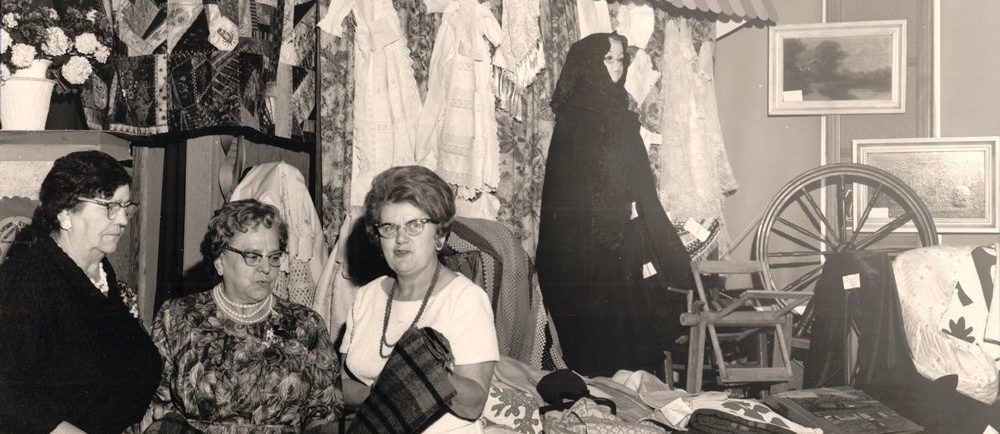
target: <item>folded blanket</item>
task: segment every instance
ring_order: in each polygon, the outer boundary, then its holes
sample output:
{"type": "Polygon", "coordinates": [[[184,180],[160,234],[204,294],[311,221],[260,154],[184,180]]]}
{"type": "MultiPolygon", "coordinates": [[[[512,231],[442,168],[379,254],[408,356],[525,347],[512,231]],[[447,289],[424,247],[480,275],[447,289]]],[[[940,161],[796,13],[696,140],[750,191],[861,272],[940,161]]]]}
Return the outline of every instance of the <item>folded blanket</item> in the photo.
{"type": "Polygon", "coordinates": [[[355,420],[348,429],[347,433],[407,433],[420,432],[448,411],[448,402],[457,393],[449,380],[446,366],[452,362],[449,343],[445,337],[432,328],[415,329],[411,328],[397,342],[384,367],[372,387],[369,396],[362,405],[355,420]]]}
{"type": "MultiPolygon", "coordinates": [[[[763,419],[757,420],[714,409],[701,409],[695,411],[691,416],[688,430],[708,434],[731,434],[735,433],[756,434],[796,434],[791,430],[783,427],[780,419],[773,419],[767,423],[763,419]]],[[[770,412],[771,409],[759,404],[748,410],[755,411],[762,408],[767,410],[761,413],[770,412]]]]}
{"type": "Polygon", "coordinates": [[[544,422],[545,432],[549,434],[591,434],[595,433],[600,434],[660,434],[664,433],[664,429],[649,422],[638,423],[625,421],[612,414],[608,408],[600,405],[588,398],[580,398],[566,411],[554,411],[546,414],[544,422]]]}

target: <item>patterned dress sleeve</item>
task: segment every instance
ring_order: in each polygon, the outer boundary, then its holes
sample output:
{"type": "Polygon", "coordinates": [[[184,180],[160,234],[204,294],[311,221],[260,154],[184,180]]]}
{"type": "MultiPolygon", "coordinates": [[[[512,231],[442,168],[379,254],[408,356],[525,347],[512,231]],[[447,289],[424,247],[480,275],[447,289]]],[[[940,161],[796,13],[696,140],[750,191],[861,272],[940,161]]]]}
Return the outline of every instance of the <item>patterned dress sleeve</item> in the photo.
{"type": "Polygon", "coordinates": [[[315,340],[315,344],[310,350],[306,366],[314,370],[305,414],[303,418],[303,429],[316,422],[336,420],[340,416],[342,399],[336,399],[336,380],[340,373],[340,360],[321,317],[309,310],[308,317],[304,319],[304,325],[315,340]]]}
{"type": "Polygon", "coordinates": [[[178,411],[174,404],[171,389],[170,379],[173,377],[175,369],[171,349],[171,336],[174,320],[171,303],[169,300],[161,308],[157,314],[152,329],[152,339],[160,354],[163,362],[163,367],[161,381],[151,402],[150,407],[142,421],[141,427],[144,431],[154,422],[165,419],[167,415],[178,411]]]}

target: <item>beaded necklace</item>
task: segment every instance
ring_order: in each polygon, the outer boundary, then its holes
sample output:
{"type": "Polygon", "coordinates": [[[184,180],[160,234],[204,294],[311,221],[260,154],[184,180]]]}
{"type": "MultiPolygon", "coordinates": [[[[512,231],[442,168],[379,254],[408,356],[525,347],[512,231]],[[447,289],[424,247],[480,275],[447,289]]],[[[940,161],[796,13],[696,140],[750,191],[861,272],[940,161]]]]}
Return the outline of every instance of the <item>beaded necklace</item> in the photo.
{"type": "Polygon", "coordinates": [[[273,312],[274,295],[269,295],[267,298],[256,303],[243,304],[234,302],[226,297],[220,284],[213,289],[212,294],[216,304],[223,313],[231,319],[239,324],[248,325],[260,322],[267,318],[273,312]],[[240,309],[250,309],[245,313],[241,313],[240,309]]]}
{"type": "MultiPolygon", "coordinates": [[[[383,348],[387,348],[391,350],[396,344],[389,344],[386,339],[387,331],[391,312],[392,302],[395,293],[398,287],[398,279],[395,279],[390,291],[386,306],[382,332],[379,349],[380,358],[387,359],[391,353],[387,354],[383,354],[383,348]]],[[[424,311],[433,290],[437,282],[441,266],[437,264],[430,284],[427,290],[417,313],[411,324],[406,330],[414,327],[424,311]]]]}

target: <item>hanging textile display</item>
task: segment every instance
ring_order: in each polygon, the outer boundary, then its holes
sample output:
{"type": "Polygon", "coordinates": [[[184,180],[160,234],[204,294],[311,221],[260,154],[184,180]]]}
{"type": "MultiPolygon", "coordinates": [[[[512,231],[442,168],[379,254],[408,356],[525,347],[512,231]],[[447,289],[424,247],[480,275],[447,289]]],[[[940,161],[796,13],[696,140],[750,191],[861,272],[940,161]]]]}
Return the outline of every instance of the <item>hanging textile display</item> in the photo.
{"type": "Polygon", "coordinates": [[[315,209],[304,177],[300,171],[293,166],[283,162],[272,162],[257,165],[251,169],[234,189],[229,200],[254,199],[277,208],[286,224],[287,230],[287,259],[282,265],[277,281],[276,294],[290,301],[306,306],[312,306],[316,289],[327,255],[318,214],[315,209]]]}
{"type": "Polygon", "coordinates": [[[353,138],[354,112],[343,108],[353,107],[354,95],[353,72],[355,64],[354,35],[355,31],[354,18],[348,17],[344,22],[342,37],[337,37],[320,32],[319,36],[321,46],[319,72],[321,79],[320,101],[318,130],[322,152],[322,219],[324,232],[330,244],[336,244],[338,230],[350,212],[351,182],[351,164],[353,157],[353,138]]]}
{"type": "Polygon", "coordinates": [[[500,28],[488,7],[473,0],[433,0],[427,2],[429,12],[442,12],[443,16],[434,45],[429,72],[428,92],[417,125],[417,163],[435,170],[447,183],[457,186],[458,200],[470,200],[495,189],[499,180],[499,148],[494,96],[492,90],[490,47],[487,40],[496,43],[500,41],[500,28]]]}
{"type": "Polygon", "coordinates": [[[611,21],[608,2],[605,0],[577,0],[577,13],[580,36],[581,39],[595,33],[611,33],[613,29],[611,21]]]}
{"type": "Polygon", "coordinates": [[[687,19],[671,19],[665,24],[661,88],[664,103],[661,107],[662,123],[660,128],[662,142],[657,155],[659,174],[658,196],[676,224],[682,229],[681,236],[694,259],[702,258],[714,249],[727,250],[729,243],[723,216],[723,199],[736,191],[737,186],[725,151],[719,119],[714,84],[714,40],[706,37],[697,45],[692,35],[692,27],[687,19]]]}
{"type": "MultiPolygon", "coordinates": [[[[666,22],[673,19],[666,11],[660,8],[653,8],[653,27],[647,36],[645,32],[641,10],[637,4],[620,4],[619,8],[612,9],[618,26],[624,27],[622,31],[634,35],[637,39],[636,43],[640,45],[645,39],[645,46],[640,49],[649,56],[649,62],[653,69],[662,75],[661,67],[664,48],[664,34],[663,30],[666,22]]],[[[644,130],[656,135],[655,141],[646,143],[649,147],[651,162],[659,184],[658,160],[655,156],[661,141],[658,136],[661,126],[661,118],[660,109],[664,102],[662,92],[662,87],[665,80],[661,77],[648,92],[644,100],[636,102],[632,107],[638,113],[644,130]]]]}
{"type": "Polygon", "coordinates": [[[495,84],[499,108],[511,112],[515,118],[520,120],[524,117],[522,101],[524,91],[534,80],[536,75],[545,67],[545,58],[539,25],[540,7],[538,0],[504,0],[502,9],[501,28],[502,37],[493,59],[495,84]]]}
{"type": "MultiPolygon", "coordinates": [[[[629,80],[625,83],[625,87],[630,97],[633,109],[642,106],[659,81],[660,75],[656,65],[659,59],[652,59],[645,49],[654,30],[656,17],[654,9],[644,0],[631,0],[623,2],[616,2],[609,7],[611,24],[617,33],[623,36],[628,40],[630,47],[630,62],[628,72],[629,80]]],[[[650,138],[644,135],[647,148],[652,144],[651,140],[660,141],[657,137],[650,138]]],[[[643,126],[648,135],[659,128],[651,130],[643,126]]]]}
{"type": "Polygon", "coordinates": [[[314,42],[312,29],[317,15],[317,0],[248,0],[200,1],[177,3],[158,0],[112,1],[119,44],[107,104],[107,129],[134,134],[176,133],[188,136],[202,133],[249,130],[259,135],[299,139],[312,131],[311,119],[315,106],[314,42]]]}
{"type": "MultiPolygon", "coordinates": [[[[493,57],[493,76],[498,108],[495,112],[498,136],[498,178],[494,195],[482,194],[488,201],[462,202],[463,213],[495,214],[520,239],[525,250],[533,255],[536,244],[545,164],[554,121],[548,102],[570,45],[581,37],[578,0],[494,0],[488,4],[502,24],[500,42],[493,57]],[[522,53],[530,60],[532,41],[530,21],[535,3],[538,7],[538,35],[540,59],[544,59],[544,66],[523,90],[519,102],[511,98],[498,74],[509,50],[522,53]],[[528,30],[518,30],[518,23],[528,30]]],[[[676,36],[667,37],[666,23],[686,20],[692,36],[686,40],[698,58],[712,55],[713,24],[709,21],[673,17],[656,4],[638,0],[608,2],[609,18],[613,29],[629,36],[633,61],[629,68],[631,108],[639,114],[642,138],[647,146],[661,201],[665,204],[688,251],[693,257],[702,257],[716,248],[719,240],[725,239],[721,211],[707,214],[720,218],[694,217],[709,233],[685,230],[684,210],[673,211],[665,195],[669,179],[682,179],[681,175],[665,173],[675,168],[664,164],[669,159],[665,143],[691,131],[689,127],[673,131],[674,138],[663,137],[665,111],[677,105],[664,86],[668,81],[664,67],[668,41],[677,46],[676,36]],[[702,51],[702,41],[709,41],[709,47],[702,51]]],[[[324,53],[324,67],[338,74],[336,80],[323,75],[324,225],[331,242],[335,240],[345,212],[333,203],[347,197],[362,197],[369,187],[352,174],[353,167],[344,167],[344,159],[355,159],[352,154],[366,149],[353,141],[358,128],[350,126],[353,121],[361,118],[357,106],[345,113],[343,107],[351,107],[353,95],[338,82],[358,75],[366,61],[359,57],[356,64],[349,63],[343,47],[352,38],[346,34],[338,40],[335,54],[324,53]]],[[[424,0],[392,0],[410,60],[410,75],[399,80],[414,79],[421,98],[429,100],[432,89],[433,52],[439,48],[431,40],[444,24],[444,14],[429,13],[424,0]]],[[[720,137],[716,151],[704,144],[707,161],[720,162],[714,169],[719,189],[732,190],[736,184],[724,180],[731,176],[720,137]]],[[[706,69],[703,76],[709,79],[698,93],[714,103],[714,90],[710,81],[713,72],[706,69]]],[[[705,127],[718,132],[717,109],[703,109],[711,115],[704,123],[705,127]]],[[[722,193],[717,193],[715,209],[721,210],[722,193]]],[[[334,1],[331,10],[344,1],[334,1]]],[[[690,180],[684,180],[680,186],[690,185],[690,180]]]]}
{"type": "Polygon", "coordinates": [[[409,52],[413,74],[422,102],[426,99],[428,88],[428,82],[434,43],[442,18],[442,14],[428,12],[428,2],[424,0],[393,0],[393,6],[396,10],[409,52]]]}
{"type": "Polygon", "coordinates": [[[546,156],[554,125],[554,114],[549,106],[551,95],[571,45],[579,39],[576,0],[551,0],[539,2],[539,22],[547,24],[540,27],[545,61],[545,66],[525,92],[522,99],[524,117],[518,121],[511,112],[498,111],[500,138],[500,182],[496,196],[501,201],[497,219],[507,225],[522,242],[522,246],[534,257],[536,246],[546,156]]]}
{"type": "Polygon", "coordinates": [[[392,166],[415,164],[416,122],[421,105],[408,51],[395,9],[389,0],[364,1],[346,0],[335,0],[318,26],[331,35],[341,36],[343,19],[352,12],[356,22],[354,80],[354,127],[350,206],[362,206],[366,194],[375,175],[392,166]]]}

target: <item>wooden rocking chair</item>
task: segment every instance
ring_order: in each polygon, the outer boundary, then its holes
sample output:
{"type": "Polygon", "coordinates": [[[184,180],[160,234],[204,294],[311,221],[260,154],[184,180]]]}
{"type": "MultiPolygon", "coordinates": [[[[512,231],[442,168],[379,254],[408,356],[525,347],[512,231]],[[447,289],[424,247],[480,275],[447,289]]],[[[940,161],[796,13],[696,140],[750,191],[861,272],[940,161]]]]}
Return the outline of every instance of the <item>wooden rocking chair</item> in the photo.
{"type": "Polygon", "coordinates": [[[727,296],[725,289],[705,288],[702,277],[709,274],[722,275],[745,274],[762,278],[763,264],[757,261],[696,261],[691,264],[699,300],[689,304],[687,313],[681,315],[681,324],[691,327],[687,371],[687,388],[690,393],[700,392],[702,384],[706,329],[711,342],[718,371],[718,383],[724,385],[750,383],[785,383],[793,379],[790,355],[791,347],[791,329],[793,309],[810,299],[812,292],[790,292],[755,289],[741,290],[735,298],[727,296]],[[728,365],[719,341],[740,341],[752,335],[758,335],[759,366],[743,367],[733,367],[728,365]],[[772,327],[775,336],[772,363],[768,363],[766,332],[770,332],[772,327]],[[728,332],[720,334],[716,327],[724,327],[728,332]],[[740,330],[734,333],[727,330],[740,330]]]}

